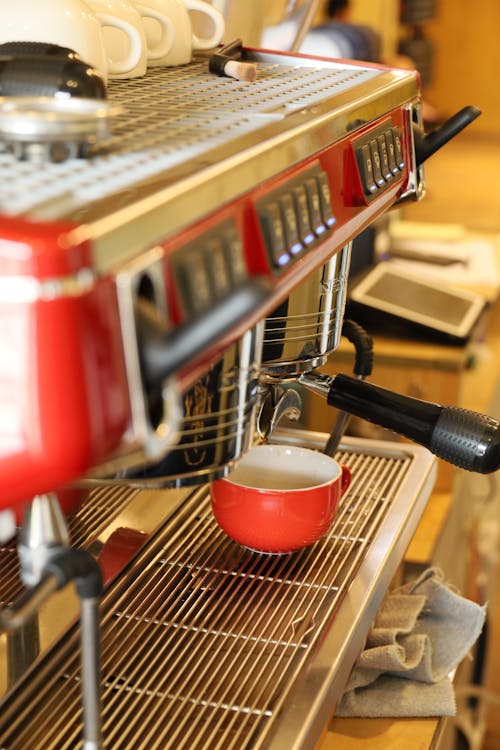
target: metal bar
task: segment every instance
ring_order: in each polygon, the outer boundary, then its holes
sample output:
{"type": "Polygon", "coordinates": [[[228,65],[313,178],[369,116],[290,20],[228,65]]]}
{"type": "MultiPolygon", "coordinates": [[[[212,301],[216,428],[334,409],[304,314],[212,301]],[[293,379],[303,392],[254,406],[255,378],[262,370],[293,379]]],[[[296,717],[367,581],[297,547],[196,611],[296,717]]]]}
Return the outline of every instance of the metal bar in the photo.
{"type": "Polygon", "coordinates": [[[100,690],[101,679],[100,668],[100,635],[99,612],[99,598],[81,598],[81,611],[80,630],[81,638],[81,677],[83,712],[83,750],[101,750],[102,746],[101,739],[101,713],[100,690]]]}

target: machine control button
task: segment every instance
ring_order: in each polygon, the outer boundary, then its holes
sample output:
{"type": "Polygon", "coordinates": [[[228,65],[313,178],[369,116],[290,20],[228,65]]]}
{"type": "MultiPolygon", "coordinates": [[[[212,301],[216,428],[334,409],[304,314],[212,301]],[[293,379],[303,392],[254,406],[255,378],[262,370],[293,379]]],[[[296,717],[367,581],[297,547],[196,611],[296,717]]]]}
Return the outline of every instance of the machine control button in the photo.
{"type": "Polygon", "coordinates": [[[314,177],[317,180],[319,192],[321,209],[323,220],[327,227],[331,228],[335,224],[336,220],[333,214],[330,189],[327,175],[325,172],[321,172],[314,177]]]}
{"type": "Polygon", "coordinates": [[[311,177],[306,180],[305,185],[306,192],[310,216],[313,230],[317,237],[321,236],[327,230],[324,222],[321,209],[321,202],[318,184],[314,177],[311,177]]]}
{"type": "Polygon", "coordinates": [[[294,201],[290,193],[286,193],[279,197],[279,204],[281,209],[285,234],[287,250],[294,256],[302,252],[304,246],[300,240],[298,220],[295,207],[294,201]]]}
{"type": "Polygon", "coordinates": [[[380,155],[382,175],[386,181],[390,181],[392,178],[392,172],[389,166],[389,162],[387,145],[386,140],[384,134],[382,134],[377,137],[378,146],[380,155]]]}
{"type": "Polygon", "coordinates": [[[382,174],[381,163],[381,157],[378,148],[378,144],[376,139],[370,140],[370,150],[372,159],[373,171],[374,180],[378,187],[383,186],[385,181],[382,174]]]}
{"type": "Polygon", "coordinates": [[[405,164],[402,147],[401,136],[400,131],[397,127],[393,127],[392,132],[395,150],[395,158],[397,166],[400,170],[404,169],[405,164]]]}
{"type": "Polygon", "coordinates": [[[299,236],[304,246],[308,246],[316,240],[312,229],[307,196],[305,188],[303,185],[297,185],[292,189],[291,194],[295,204],[296,213],[298,225],[299,236]]]}
{"type": "Polygon", "coordinates": [[[235,228],[231,227],[224,230],[221,236],[228,269],[231,279],[232,285],[236,287],[241,282],[245,280],[248,276],[243,253],[243,244],[240,236],[235,228]]]}
{"type": "Polygon", "coordinates": [[[225,297],[231,289],[231,278],[222,240],[218,237],[213,237],[207,241],[206,248],[204,255],[212,292],[215,298],[218,299],[225,297]]]}
{"type": "Polygon", "coordinates": [[[356,150],[356,154],[358,165],[360,171],[363,188],[366,195],[373,195],[377,190],[377,186],[374,179],[373,166],[370,147],[367,143],[356,150]]]}
{"type": "Polygon", "coordinates": [[[286,241],[282,217],[278,202],[272,202],[259,209],[259,217],[266,245],[270,254],[271,260],[276,267],[283,267],[292,259],[286,248],[286,241]]]}
{"type": "Polygon", "coordinates": [[[204,251],[197,247],[180,250],[174,261],[173,269],[180,295],[181,307],[187,317],[200,313],[207,309],[212,301],[212,295],[209,274],[204,261],[204,251]]]}
{"type": "Polygon", "coordinates": [[[389,168],[394,176],[399,173],[399,168],[396,162],[395,149],[394,142],[391,130],[387,130],[384,135],[387,147],[388,160],[389,164],[389,168]]]}

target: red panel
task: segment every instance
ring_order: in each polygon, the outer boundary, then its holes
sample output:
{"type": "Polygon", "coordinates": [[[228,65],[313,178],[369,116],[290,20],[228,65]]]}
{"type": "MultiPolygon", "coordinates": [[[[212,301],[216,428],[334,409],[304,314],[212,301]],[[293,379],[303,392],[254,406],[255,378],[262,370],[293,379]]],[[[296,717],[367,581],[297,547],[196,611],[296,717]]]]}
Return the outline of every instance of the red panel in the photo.
{"type": "Polygon", "coordinates": [[[86,472],[89,467],[109,454],[118,444],[129,418],[128,396],[114,294],[112,283],[108,281],[92,292],[82,296],[48,301],[0,303],[0,350],[9,354],[0,371],[0,507],[13,505],[43,491],[47,491],[86,472]]]}
{"type": "Polygon", "coordinates": [[[91,268],[91,253],[88,244],[73,244],[70,238],[70,233],[74,226],[62,223],[53,224],[32,223],[23,219],[0,217],[0,275],[18,275],[29,276],[40,279],[56,278],[74,273],[83,268],[91,268]]]}

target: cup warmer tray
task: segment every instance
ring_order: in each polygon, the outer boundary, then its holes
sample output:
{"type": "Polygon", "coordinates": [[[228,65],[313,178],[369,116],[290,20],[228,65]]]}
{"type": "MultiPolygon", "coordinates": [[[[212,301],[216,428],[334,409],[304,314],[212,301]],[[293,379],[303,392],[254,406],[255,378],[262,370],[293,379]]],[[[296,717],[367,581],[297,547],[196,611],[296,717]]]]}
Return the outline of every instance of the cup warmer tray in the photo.
{"type": "MultiPolygon", "coordinates": [[[[212,517],[208,486],[194,489],[148,490],[124,486],[93,488],[70,522],[72,544],[89,549],[101,562],[107,583],[102,602],[102,718],[104,747],[113,750],[258,750],[302,750],[315,747],[331,718],[370,625],[426,506],[435,478],[435,460],[427,450],[413,445],[345,438],[335,457],[351,469],[353,480],[329,535],[313,546],[294,554],[273,556],[249,552],[227,538],[212,517]]],[[[1,690],[0,745],[1,750],[69,750],[81,747],[78,601],[71,585],[51,598],[25,630],[0,637],[1,690]]],[[[21,593],[15,542],[0,549],[0,605],[7,606],[21,593]]],[[[328,437],[320,432],[280,431],[275,440],[322,449],[328,437]]]]}

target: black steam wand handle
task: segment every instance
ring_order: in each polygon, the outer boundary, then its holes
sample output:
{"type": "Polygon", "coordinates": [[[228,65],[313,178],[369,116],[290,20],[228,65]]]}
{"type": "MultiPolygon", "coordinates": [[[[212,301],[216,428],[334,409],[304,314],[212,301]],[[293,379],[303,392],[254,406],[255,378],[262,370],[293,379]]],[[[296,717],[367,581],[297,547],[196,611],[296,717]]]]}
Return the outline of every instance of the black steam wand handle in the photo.
{"type": "Polygon", "coordinates": [[[466,470],[487,474],[500,468],[500,422],[486,415],[460,408],[443,406],[395,393],[379,386],[342,374],[331,377],[312,374],[306,374],[299,379],[302,384],[325,396],[328,404],[393,431],[429,449],[432,453],[448,462],[466,470]]]}
{"type": "Polygon", "coordinates": [[[137,300],[135,308],[142,374],[146,388],[153,389],[160,387],[165,379],[190,363],[234,328],[255,312],[268,297],[270,292],[270,286],[265,278],[256,277],[248,280],[206,312],[170,331],[156,316],[155,311],[147,300],[137,300]]]}
{"type": "Polygon", "coordinates": [[[482,112],[472,104],[463,108],[443,123],[440,127],[426,135],[423,132],[418,126],[414,125],[413,129],[415,148],[416,165],[419,166],[444,145],[477,118],[482,112]]]}

